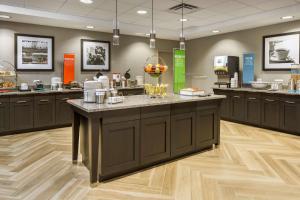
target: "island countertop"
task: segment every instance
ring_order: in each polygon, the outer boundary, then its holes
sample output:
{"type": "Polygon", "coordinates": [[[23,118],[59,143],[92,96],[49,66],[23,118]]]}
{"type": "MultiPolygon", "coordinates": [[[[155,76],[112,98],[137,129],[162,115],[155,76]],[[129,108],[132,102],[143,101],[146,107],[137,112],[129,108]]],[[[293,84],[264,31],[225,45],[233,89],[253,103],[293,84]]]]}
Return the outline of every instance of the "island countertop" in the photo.
{"type": "Polygon", "coordinates": [[[195,97],[189,96],[183,96],[175,94],[170,94],[166,97],[162,98],[150,98],[149,96],[143,95],[139,95],[124,97],[125,98],[123,103],[113,104],[107,104],[109,103],[102,104],[90,103],[86,103],[81,99],[76,99],[68,100],[67,102],[72,105],[88,113],[95,112],[107,111],[124,109],[133,108],[145,107],[163,105],[182,103],[190,102],[205,101],[210,100],[223,99],[227,97],[223,95],[214,95],[202,97],[194,96],[195,97]]]}

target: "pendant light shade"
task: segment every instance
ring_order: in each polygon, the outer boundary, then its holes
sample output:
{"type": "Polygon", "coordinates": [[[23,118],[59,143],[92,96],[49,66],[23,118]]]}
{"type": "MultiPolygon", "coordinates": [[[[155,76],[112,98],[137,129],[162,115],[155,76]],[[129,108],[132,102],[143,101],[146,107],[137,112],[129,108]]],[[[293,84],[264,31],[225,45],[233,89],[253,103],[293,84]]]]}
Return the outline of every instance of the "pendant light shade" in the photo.
{"type": "Polygon", "coordinates": [[[156,48],[156,35],[154,29],[154,25],[153,12],[154,8],[153,7],[153,0],[152,1],[152,28],[150,34],[150,48],[152,48],[152,49],[156,48]]]}
{"type": "Polygon", "coordinates": [[[120,29],[118,29],[118,0],[116,0],[116,14],[115,25],[114,23],[115,27],[113,30],[113,42],[112,42],[114,46],[118,46],[120,43],[120,29]]]}
{"type": "Polygon", "coordinates": [[[181,23],[182,23],[181,26],[181,32],[179,42],[180,50],[185,50],[185,45],[186,47],[185,43],[184,28],[184,19],[183,21],[184,17],[183,13],[184,9],[184,5],[183,0],[182,1],[182,13],[181,20],[182,18],[181,23]]]}

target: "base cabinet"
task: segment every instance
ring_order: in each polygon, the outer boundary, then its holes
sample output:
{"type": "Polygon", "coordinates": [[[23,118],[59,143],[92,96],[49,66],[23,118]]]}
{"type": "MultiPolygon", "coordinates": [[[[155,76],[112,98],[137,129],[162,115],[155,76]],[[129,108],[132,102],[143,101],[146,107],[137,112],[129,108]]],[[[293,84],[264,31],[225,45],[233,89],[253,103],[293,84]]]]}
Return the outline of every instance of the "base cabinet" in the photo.
{"type": "Polygon", "coordinates": [[[190,112],[192,113],[187,113],[172,115],[171,118],[171,134],[172,132],[171,139],[171,155],[173,156],[177,156],[185,154],[194,151],[195,143],[195,137],[196,123],[195,125],[196,120],[196,116],[195,112],[190,112]]]}
{"type": "Polygon", "coordinates": [[[262,118],[261,125],[264,127],[278,129],[280,124],[280,101],[276,98],[269,96],[264,96],[262,100],[262,110],[261,114],[262,114],[261,120],[262,118]]]}
{"type": "Polygon", "coordinates": [[[34,112],[33,97],[18,97],[14,98],[10,98],[10,126],[11,130],[21,130],[32,129],[34,126],[34,112]]]}
{"type": "Polygon", "coordinates": [[[170,116],[160,116],[160,117],[141,119],[141,146],[140,144],[141,150],[141,165],[145,165],[169,158],[170,156],[170,116]]]}
{"type": "Polygon", "coordinates": [[[298,133],[299,136],[300,134],[300,104],[298,99],[298,101],[295,99],[283,99],[281,104],[280,107],[281,118],[280,123],[280,128],[286,130],[290,132],[298,133]]]}
{"type": "Polygon", "coordinates": [[[195,141],[196,149],[199,150],[206,148],[210,146],[215,143],[216,144],[219,125],[218,123],[219,119],[217,108],[215,109],[202,109],[197,111],[196,132],[195,136],[196,140],[195,141]]]}
{"type": "Polygon", "coordinates": [[[139,146],[140,142],[140,123],[138,119],[133,121],[120,122],[105,124],[103,125],[101,143],[101,166],[102,164],[101,172],[101,176],[108,176],[112,174],[117,174],[136,167],[139,165],[140,159],[140,150],[139,146]]]}
{"type": "Polygon", "coordinates": [[[245,118],[246,122],[247,122],[254,125],[260,125],[261,121],[261,99],[260,95],[254,94],[248,94],[247,96],[246,94],[245,105],[245,118]]]}
{"type": "Polygon", "coordinates": [[[230,111],[230,118],[231,118],[238,121],[243,121],[245,117],[245,101],[244,94],[240,93],[233,93],[230,98],[231,98],[230,111]]]}
{"type": "Polygon", "coordinates": [[[35,96],[34,99],[34,127],[37,128],[56,125],[55,124],[55,96],[35,96]]]}
{"type": "Polygon", "coordinates": [[[10,115],[9,110],[9,99],[7,98],[0,98],[0,132],[8,131],[10,128],[9,119],[10,115]]]}

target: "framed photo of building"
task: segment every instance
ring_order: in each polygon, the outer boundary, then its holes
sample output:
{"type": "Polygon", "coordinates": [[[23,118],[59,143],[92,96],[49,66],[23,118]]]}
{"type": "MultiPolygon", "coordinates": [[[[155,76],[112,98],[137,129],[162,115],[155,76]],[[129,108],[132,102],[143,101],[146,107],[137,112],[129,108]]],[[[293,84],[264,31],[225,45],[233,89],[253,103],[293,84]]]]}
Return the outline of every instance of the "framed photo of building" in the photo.
{"type": "Polygon", "coordinates": [[[81,42],[81,71],[110,71],[110,42],[106,41],[90,40],[82,39],[81,42]]]}
{"type": "Polygon", "coordinates": [[[43,36],[23,34],[15,34],[15,66],[17,71],[54,71],[54,37],[50,36],[43,36]]]}
{"type": "Polygon", "coordinates": [[[263,70],[266,71],[279,71],[290,70],[293,63],[294,64],[299,64],[300,56],[300,32],[295,32],[291,33],[287,33],[275,35],[265,36],[263,38],[263,70]]]}

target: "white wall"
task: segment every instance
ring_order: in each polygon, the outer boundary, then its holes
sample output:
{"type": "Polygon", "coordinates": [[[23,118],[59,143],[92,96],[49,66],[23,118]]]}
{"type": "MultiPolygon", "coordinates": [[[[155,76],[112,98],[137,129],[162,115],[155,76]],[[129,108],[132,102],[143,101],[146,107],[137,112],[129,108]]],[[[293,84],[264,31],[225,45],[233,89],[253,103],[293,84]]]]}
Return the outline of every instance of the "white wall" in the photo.
{"type": "Polygon", "coordinates": [[[213,83],[217,80],[217,76],[214,74],[213,67],[213,58],[217,55],[223,55],[240,56],[240,70],[242,70],[242,57],[243,53],[250,52],[254,52],[256,57],[255,62],[255,76],[260,77],[267,81],[273,80],[277,78],[283,79],[287,82],[290,77],[289,72],[267,72],[262,70],[262,58],[263,36],[290,32],[300,31],[300,21],[294,21],[296,22],[291,22],[258,28],[213,36],[188,41],[187,48],[187,73],[189,74],[188,79],[188,86],[199,87],[209,91],[214,86],[213,83]],[[207,76],[207,78],[199,78],[199,76],[207,76]]]}
{"type": "MultiPolygon", "coordinates": [[[[75,53],[76,58],[75,75],[76,80],[81,81],[94,76],[95,72],[81,72],[80,59],[80,39],[90,39],[111,41],[112,35],[108,33],[60,28],[45,26],[34,25],[30,24],[16,23],[0,21],[0,58],[8,61],[14,64],[14,33],[19,33],[40,35],[55,36],[55,72],[19,72],[18,75],[19,83],[24,82],[32,83],[32,80],[39,79],[44,81],[44,83],[49,84],[52,76],[62,76],[63,62],[63,57],[64,53],[75,53]]],[[[147,38],[122,35],[120,43],[120,46],[115,47],[111,45],[111,73],[115,72],[124,73],[130,66],[132,75],[143,75],[143,69],[146,59],[159,51],[171,51],[177,45],[177,41],[165,40],[158,40],[157,49],[154,50],[150,49],[148,44],[149,40],[147,38]]]]}

